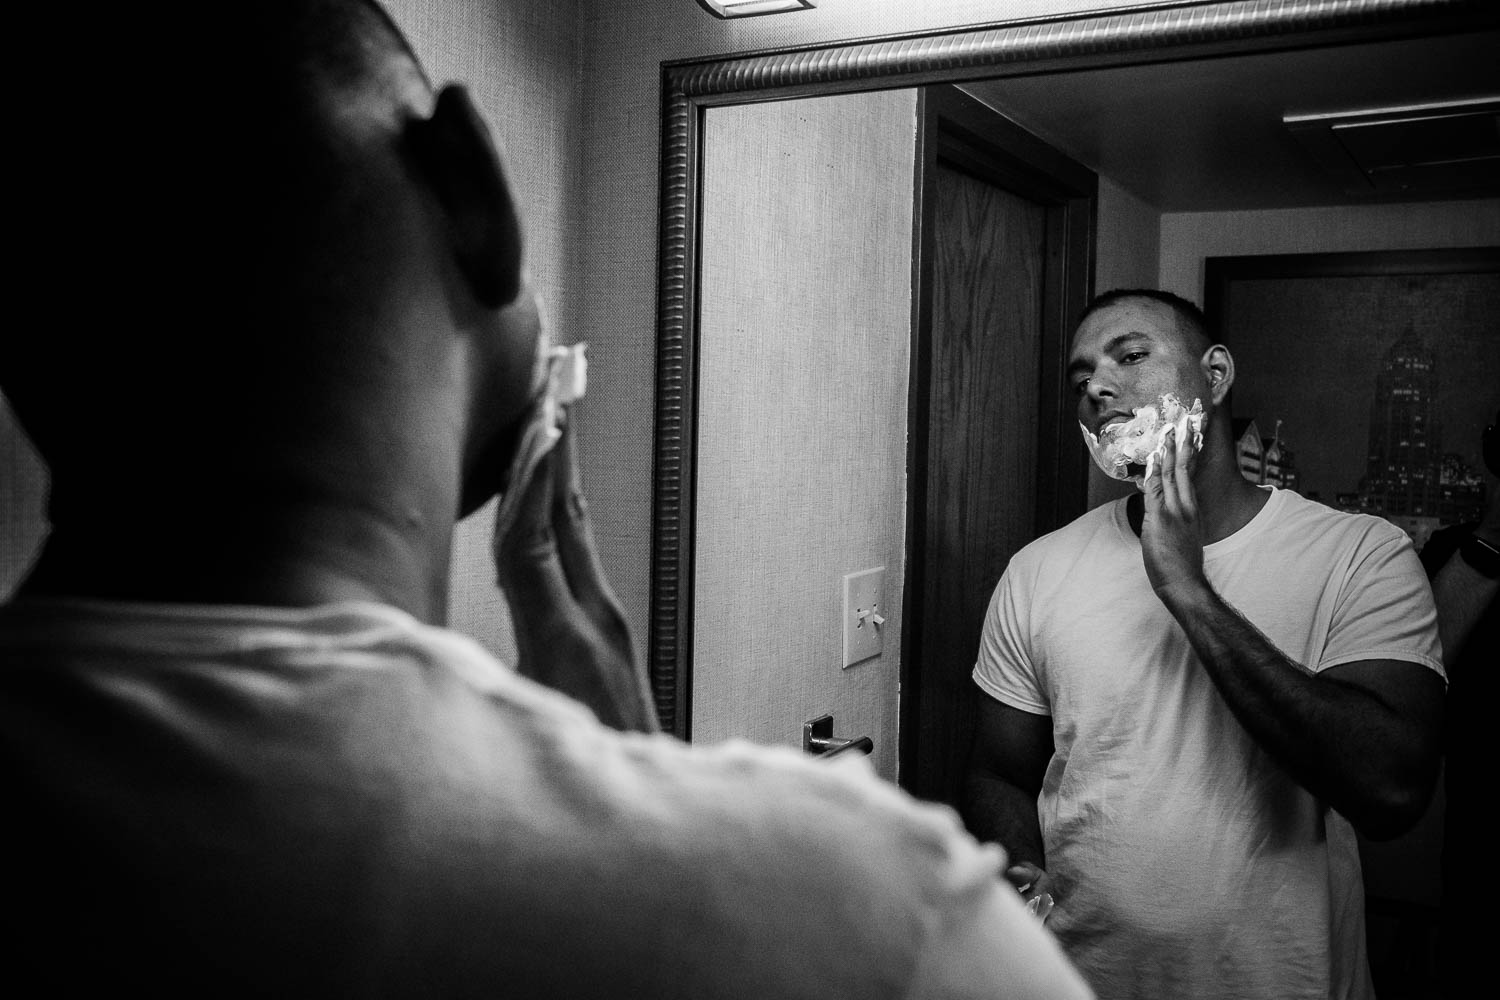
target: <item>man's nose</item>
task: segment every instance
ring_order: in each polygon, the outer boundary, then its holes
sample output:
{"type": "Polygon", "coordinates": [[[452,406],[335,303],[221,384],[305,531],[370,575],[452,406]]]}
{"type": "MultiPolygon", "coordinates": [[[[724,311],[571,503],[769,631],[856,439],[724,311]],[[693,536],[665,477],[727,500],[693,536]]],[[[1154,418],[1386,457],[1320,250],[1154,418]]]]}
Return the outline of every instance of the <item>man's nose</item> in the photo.
{"type": "Polygon", "coordinates": [[[1104,373],[1095,371],[1090,378],[1086,386],[1086,393],[1093,402],[1098,403],[1108,400],[1112,400],[1116,394],[1112,383],[1104,373]]]}

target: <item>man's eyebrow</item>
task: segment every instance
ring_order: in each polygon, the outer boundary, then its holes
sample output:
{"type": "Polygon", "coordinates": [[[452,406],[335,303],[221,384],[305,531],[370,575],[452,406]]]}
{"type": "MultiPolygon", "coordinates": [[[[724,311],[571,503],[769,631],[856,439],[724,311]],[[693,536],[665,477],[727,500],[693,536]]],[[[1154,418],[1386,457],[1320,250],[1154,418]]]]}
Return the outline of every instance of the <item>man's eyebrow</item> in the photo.
{"type": "MultiPolygon", "coordinates": [[[[1104,346],[1101,353],[1110,354],[1135,341],[1149,339],[1145,333],[1134,331],[1130,331],[1113,336],[1104,346]]],[[[1066,370],[1066,375],[1070,377],[1079,371],[1092,371],[1093,365],[1089,362],[1078,357],[1069,363],[1066,370]]]]}

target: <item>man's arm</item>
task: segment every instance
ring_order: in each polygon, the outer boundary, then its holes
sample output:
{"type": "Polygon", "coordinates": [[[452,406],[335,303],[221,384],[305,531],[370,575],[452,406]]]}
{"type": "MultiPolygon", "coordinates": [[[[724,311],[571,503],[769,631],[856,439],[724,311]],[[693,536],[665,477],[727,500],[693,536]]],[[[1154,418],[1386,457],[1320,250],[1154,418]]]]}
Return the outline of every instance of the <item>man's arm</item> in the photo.
{"type": "Polygon", "coordinates": [[[1287,657],[1205,583],[1200,587],[1180,587],[1164,600],[1233,713],[1248,732],[1295,780],[1344,815],[1363,835],[1376,840],[1398,836],[1417,822],[1425,809],[1437,776],[1444,686],[1436,672],[1415,663],[1384,660],[1359,661],[1331,667],[1316,674],[1287,657]]]}
{"type": "Polygon", "coordinates": [[[565,426],[561,440],[540,462],[511,527],[494,543],[499,581],[510,605],[519,655],[518,672],[587,705],[603,723],[617,729],[656,732],[660,729],[644,672],[637,666],[625,615],[602,570],[583,495],[570,426],[565,426]]]}
{"type": "Polygon", "coordinates": [[[962,813],[969,830],[979,840],[1000,843],[1009,855],[1011,869],[1026,868],[1025,873],[1008,871],[1006,876],[1019,886],[1028,882],[1033,883],[1027,894],[1047,890],[1042,881],[1045,859],[1036,804],[1045,773],[1054,751],[1051,718],[1022,711],[981,694],[977,724],[964,783],[962,813]]]}
{"type": "Polygon", "coordinates": [[[1389,839],[1407,830],[1422,816],[1435,783],[1440,759],[1444,685],[1441,677],[1420,664],[1383,659],[1346,663],[1317,673],[1292,660],[1215,592],[1205,577],[1195,495],[1187,461],[1177,462],[1174,442],[1170,443],[1159,474],[1148,481],[1142,539],[1147,572],[1156,593],[1183,629],[1213,682],[1240,723],[1273,759],[1307,790],[1330,804],[1370,839],[1389,839]]]}
{"type": "MultiPolygon", "coordinates": [[[[1450,674],[1464,651],[1473,630],[1490,607],[1500,589],[1500,578],[1483,575],[1455,548],[1444,563],[1432,573],[1432,586],[1438,614],[1438,624],[1445,665],[1450,674]]],[[[1483,518],[1471,534],[1490,548],[1500,550],[1500,487],[1492,488],[1483,518]]]]}

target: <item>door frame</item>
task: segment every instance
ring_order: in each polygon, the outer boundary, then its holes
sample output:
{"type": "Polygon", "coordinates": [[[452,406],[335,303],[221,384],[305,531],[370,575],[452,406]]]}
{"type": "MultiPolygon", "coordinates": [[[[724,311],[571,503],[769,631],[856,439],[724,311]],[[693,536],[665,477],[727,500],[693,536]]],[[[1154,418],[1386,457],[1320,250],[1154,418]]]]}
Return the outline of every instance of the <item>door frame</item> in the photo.
{"type": "Polygon", "coordinates": [[[1046,207],[1046,240],[1041,347],[1035,533],[1039,535],[1069,522],[1087,508],[1087,458],[1074,427],[1073,405],[1062,386],[1073,324],[1093,292],[1098,175],[955,86],[934,84],[919,91],[914,204],[912,356],[908,422],[908,493],[898,728],[898,784],[919,797],[953,803],[961,778],[966,734],[972,727],[975,691],[957,695],[932,677],[924,656],[926,540],[930,470],[928,446],[937,235],[929,206],[934,204],[938,164],[952,167],[1046,207]]]}

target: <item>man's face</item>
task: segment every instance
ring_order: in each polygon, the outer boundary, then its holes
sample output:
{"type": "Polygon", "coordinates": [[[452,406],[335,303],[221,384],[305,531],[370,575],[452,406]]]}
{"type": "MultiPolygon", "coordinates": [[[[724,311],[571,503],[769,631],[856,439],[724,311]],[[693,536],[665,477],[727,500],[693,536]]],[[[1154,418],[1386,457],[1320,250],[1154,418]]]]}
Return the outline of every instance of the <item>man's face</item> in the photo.
{"type": "Polygon", "coordinates": [[[1209,385],[1201,363],[1202,356],[1191,333],[1181,328],[1171,307],[1150,299],[1125,299],[1100,309],[1085,319],[1075,335],[1068,365],[1068,385],[1078,399],[1078,419],[1085,428],[1097,435],[1108,425],[1129,420],[1136,408],[1157,404],[1164,393],[1174,393],[1187,405],[1200,398],[1207,409],[1211,404],[1209,385]]]}
{"type": "Polygon", "coordinates": [[[539,394],[545,384],[545,360],[551,337],[530,287],[523,287],[515,302],[501,310],[476,362],[479,375],[466,457],[460,515],[467,516],[510,485],[503,481],[539,394]]]}

